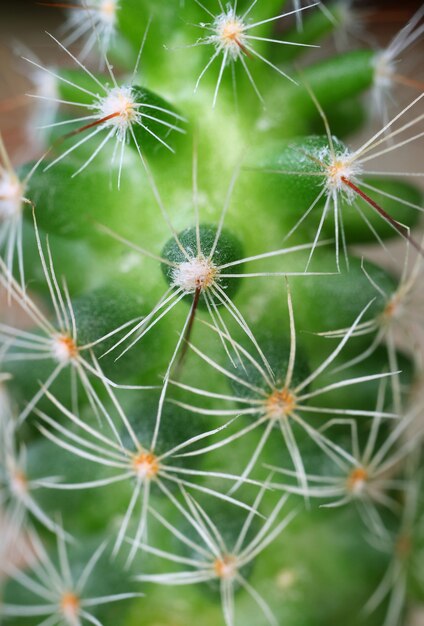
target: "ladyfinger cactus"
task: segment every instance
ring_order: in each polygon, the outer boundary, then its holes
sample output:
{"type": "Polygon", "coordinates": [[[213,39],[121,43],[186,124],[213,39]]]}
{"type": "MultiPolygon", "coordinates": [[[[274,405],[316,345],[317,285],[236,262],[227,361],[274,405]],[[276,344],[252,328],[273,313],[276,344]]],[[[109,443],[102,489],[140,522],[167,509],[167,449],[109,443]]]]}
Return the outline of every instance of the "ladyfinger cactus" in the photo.
{"type": "Polygon", "coordinates": [[[421,7],[382,50],[359,44],[357,14],[352,3],[269,0],[79,0],[50,5],[65,12],[62,31],[39,37],[52,45],[46,64],[25,49],[25,62],[33,78],[32,106],[28,114],[28,163],[12,164],[10,143],[0,137],[0,282],[2,297],[0,339],[0,623],[12,626],[240,626],[408,626],[414,610],[424,602],[423,549],[421,355],[422,313],[420,295],[424,249],[417,227],[423,206],[418,152],[423,133],[423,84],[407,70],[408,55],[416,53],[424,32],[421,7]],[[395,238],[403,250],[394,267],[390,244],[395,238]],[[333,48],[324,37],[335,35],[337,53],[322,53],[333,48]]]}

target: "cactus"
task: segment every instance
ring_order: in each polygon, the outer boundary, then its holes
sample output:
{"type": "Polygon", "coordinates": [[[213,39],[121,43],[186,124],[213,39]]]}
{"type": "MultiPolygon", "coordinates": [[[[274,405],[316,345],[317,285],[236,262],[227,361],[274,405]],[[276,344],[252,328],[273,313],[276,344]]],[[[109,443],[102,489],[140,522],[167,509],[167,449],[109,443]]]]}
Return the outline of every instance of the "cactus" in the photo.
{"type": "Polygon", "coordinates": [[[422,209],[421,171],[408,171],[404,155],[422,136],[422,85],[399,65],[424,32],[421,8],[382,51],[356,43],[355,14],[350,4],[250,0],[235,2],[184,0],[78,0],[66,7],[67,20],[60,36],[46,34],[57,48],[57,63],[44,65],[26,50],[34,86],[27,141],[36,159],[15,168],[0,136],[0,282],[4,299],[0,329],[0,622],[12,626],[266,625],[407,626],[413,608],[424,601],[421,472],[422,406],[419,402],[421,310],[417,310],[424,250],[414,231],[422,209]],[[316,58],[313,51],[334,34],[338,52],[316,58]],[[402,246],[402,264],[390,268],[392,238],[402,246]],[[399,84],[409,97],[406,106],[396,103],[399,84]],[[382,247],[376,261],[369,258],[369,244],[382,247]]]}

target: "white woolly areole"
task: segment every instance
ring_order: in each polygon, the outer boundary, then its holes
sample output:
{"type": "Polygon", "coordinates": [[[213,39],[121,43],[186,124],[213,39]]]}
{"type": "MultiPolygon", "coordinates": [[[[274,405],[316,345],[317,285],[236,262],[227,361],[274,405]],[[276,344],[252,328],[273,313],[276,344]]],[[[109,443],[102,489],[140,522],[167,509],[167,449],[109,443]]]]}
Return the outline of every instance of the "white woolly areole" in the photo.
{"type": "Polygon", "coordinates": [[[347,186],[343,179],[354,183],[358,183],[358,177],[362,171],[360,165],[356,162],[354,153],[347,150],[340,154],[332,155],[329,148],[325,148],[320,155],[320,161],[324,163],[326,178],[324,183],[328,193],[335,193],[343,194],[345,198],[348,202],[352,203],[356,196],[355,192],[347,186]]]}
{"type": "Polygon", "coordinates": [[[77,6],[70,6],[67,12],[68,17],[65,26],[65,30],[67,37],[65,45],[68,45],[82,39],[86,39],[81,51],[82,60],[87,57],[95,45],[97,40],[100,46],[101,56],[101,65],[103,66],[105,62],[105,56],[112,41],[115,35],[117,23],[117,16],[119,8],[119,0],[81,0],[77,0],[77,6]]]}
{"type": "Polygon", "coordinates": [[[213,24],[214,33],[208,40],[215,45],[218,50],[225,52],[229,55],[230,60],[236,60],[240,57],[247,42],[244,36],[246,25],[236,14],[233,8],[227,7],[226,11],[217,16],[213,24]]]}
{"type": "Polygon", "coordinates": [[[20,182],[17,177],[7,172],[0,173],[0,222],[11,219],[20,215],[22,211],[22,194],[23,190],[20,182]]]}
{"type": "MultiPolygon", "coordinates": [[[[35,68],[31,75],[31,79],[36,89],[36,94],[43,97],[46,102],[42,106],[56,106],[56,103],[47,103],[48,100],[54,100],[59,97],[58,80],[56,77],[46,71],[35,68]]],[[[48,67],[48,71],[53,71],[53,68],[48,67]]]]}
{"type": "Polygon", "coordinates": [[[0,377],[0,437],[4,431],[4,429],[9,418],[12,414],[12,405],[10,396],[5,384],[2,384],[9,378],[5,375],[0,377]]]}
{"type": "Polygon", "coordinates": [[[235,556],[231,555],[226,555],[219,557],[214,561],[214,569],[215,573],[219,578],[227,580],[234,578],[236,576],[238,568],[237,567],[237,560],[235,556]]]}
{"type": "Polygon", "coordinates": [[[117,14],[118,4],[117,0],[101,0],[99,4],[99,8],[97,10],[98,19],[102,21],[106,25],[114,26],[116,22],[117,14]]]}
{"type": "Polygon", "coordinates": [[[132,463],[134,471],[137,477],[141,480],[150,480],[154,479],[157,475],[159,471],[159,463],[157,457],[153,453],[149,452],[142,452],[135,456],[134,457],[132,463]]]}
{"type": "Polygon", "coordinates": [[[374,87],[378,89],[387,90],[391,88],[393,84],[393,80],[392,78],[395,72],[395,66],[392,55],[387,51],[383,51],[375,55],[374,62],[374,87]]]}
{"type": "Polygon", "coordinates": [[[117,136],[119,140],[124,141],[128,130],[132,125],[140,120],[141,116],[138,110],[138,106],[135,100],[133,90],[131,86],[122,86],[111,89],[107,95],[99,101],[98,105],[100,118],[106,118],[109,116],[115,115],[103,123],[104,127],[115,127],[117,136]]]}
{"type": "Polygon", "coordinates": [[[69,626],[80,626],[80,620],[79,616],[80,608],[80,601],[78,596],[72,592],[65,592],[62,597],[60,604],[60,606],[63,617],[69,626]]]}
{"type": "Polygon", "coordinates": [[[13,494],[19,499],[26,497],[28,490],[28,484],[26,476],[22,471],[15,467],[10,473],[10,488],[13,494]]]}
{"type": "Polygon", "coordinates": [[[368,480],[368,472],[364,469],[359,467],[352,471],[348,478],[347,485],[348,491],[354,496],[358,497],[362,495],[367,488],[368,480]]]}
{"type": "MultiPolygon", "coordinates": [[[[60,97],[58,87],[59,80],[51,74],[43,70],[31,66],[30,79],[33,86],[34,96],[28,120],[26,124],[26,132],[30,134],[35,146],[39,146],[40,150],[44,150],[46,146],[46,138],[43,129],[56,121],[56,114],[59,108],[59,104],[57,101],[60,97]]],[[[46,70],[55,72],[54,68],[48,66],[46,70]]]]}
{"type": "Polygon", "coordinates": [[[69,9],[69,22],[76,25],[87,22],[87,19],[93,21],[95,26],[102,29],[110,28],[111,30],[116,25],[118,6],[118,0],[95,0],[90,2],[89,15],[87,15],[88,12],[85,6],[85,2],[81,2],[81,9],[69,9]]]}
{"type": "Polygon", "coordinates": [[[52,340],[51,346],[51,350],[53,358],[59,363],[65,365],[69,363],[77,357],[78,351],[77,347],[74,342],[72,338],[66,335],[59,335],[52,340]]]}
{"type": "Polygon", "coordinates": [[[150,478],[151,474],[151,468],[149,463],[145,462],[143,463],[138,464],[136,472],[138,478],[142,480],[147,479],[145,478],[150,478]]]}
{"type": "Polygon", "coordinates": [[[277,421],[289,417],[296,407],[296,399],[294,394],[287,388],[284,388],[280,390],[276,390],[272,393],[270,395],[265,402],[266,413],[269,419],[277,421]]]}
{"type": "Polygon", "coordinates": [[[366,480],[362,479],[359,479],[355,481],[350,490],[352,494],[353,495],[358,497],[362,495],[363,495],[364,492],[366,488],[366,480]]]}
{"type": "Polygon", "coordinates": [[[199,256],[179,264],[172,272],[172,278],[173,286],[181,288],[188,293],[193,293],[198,289],[205,290],[216,282],[218,273],[216,266],[209,260],[202,256],[199,256]]]}
{"type": "Polygon", "coordinates": [[[401,321],[405,314],[405,308],[404,297],[406,294],[400,288],[388,299],[382,315],[382,323],[389,326],[394,321],[401,321]]]}

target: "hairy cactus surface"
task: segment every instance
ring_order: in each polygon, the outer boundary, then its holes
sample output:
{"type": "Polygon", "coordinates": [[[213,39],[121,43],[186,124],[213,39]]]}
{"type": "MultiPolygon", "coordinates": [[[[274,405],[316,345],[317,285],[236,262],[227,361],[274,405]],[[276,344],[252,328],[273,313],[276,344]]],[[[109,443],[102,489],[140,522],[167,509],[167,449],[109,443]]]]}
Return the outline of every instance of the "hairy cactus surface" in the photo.
{"type": "Polygon", "coordinates": [[[423,84],[409,68],[424,33],[424,7],[410,17],[385,48],[369,45],[372,22],[361,21],[352,3],[269,0],[68,0],[47,5],[66,14],[61,31],[39,35],[52,46],[48,63],[16,45],[32,84],[27,131],[27,163],[11,164],[9,140],[0,137],[0,283],[2,296],[0,332],[0,622],[11,626],[341,626],[409,626],[414,611],[424,603],[421,366],[423,242],[418,228],[422,201],[423,84]],[[398,255],[394,261],[390,240],[397,242],[398,255]]]}

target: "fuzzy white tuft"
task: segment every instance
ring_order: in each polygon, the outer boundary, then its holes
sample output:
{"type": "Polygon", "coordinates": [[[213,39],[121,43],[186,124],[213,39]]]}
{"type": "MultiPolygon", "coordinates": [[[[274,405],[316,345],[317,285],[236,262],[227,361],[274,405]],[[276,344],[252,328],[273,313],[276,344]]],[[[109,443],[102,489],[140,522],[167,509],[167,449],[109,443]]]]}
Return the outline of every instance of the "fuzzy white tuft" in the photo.
{"type": "Polygon", "coordinates": [[[76,358],[78,354],[78,349],[71,337],[67,335],[60,335],[53,338],[51,346],[52,355],[55,360],[59,363],[64,365],[68,364],[76,358]]]}
{"type": "Polygon", "coordinates": [[[104,122],[102,126],[116,129],[116,137],[121,141],[125,141],[128,131],[134,123],[140,123],[141,114],[138,111],[137,104],[134,97],[132,87],[128,86],[112,88],[107,95],[101,99],[98,106],[100,118],[105,118],[119,113],[119,115],[112,117],[104,122]]]}
{"type": "Polygon", "coordinates": [[[0,177],[0,222],[19,216],[22,211],[22,186],[17,177],[5,171],[0,177]]]}
{"type": "Polygon", "coordinates": [[[214,571],[217,577],[226,580],[230,580],[235,578],[238,570],[237,565],[237,558],[232,555],[223,555],[215,559],[213,567],[214,567],[214,571]]]}
{"type": "Polygon", "coordinates": [[[159,468],[158,459],[153,453],[143,452],[136,455],[133,459],[133,467],[137,477],[142,480],[149,480],[153,478],[158,474],[159,468]]]}
{"type": "Polygon", "coordinates": [[[198,256],[187,261],[180,263],[173,271],[172,275],[173,285],[180,288],[187,293],[193,293],[198,289],[205,290],[211,286],[216,282],[218,270],[214,264],[209,260],[202,256],[198,256]]]}
{"type": "Polygon", "coordinates": [[[209,41],[215,45],[217,50],[227,52],[229,60],[236,60],[240,57],[247,42],[244,34],[246,25],[236,14],[234,8],[228,7],[226,12],[222,13],[216,17],[213,26],[214,34],[210,36],[209,41]]]}
{"type": "Polygon", "coordinates": [[[356,197],[356,193],[346,185],[346,180],[351,182],[358,183],[358,178],[362,171],[361,167],[357,161],[355,161],[353,153],[347,150],[340,154],[332,154],[327,147],[320,156],[320,160],[325,164],[325,186],[328,193],[331,194],[335,192],[343,195],[348,202],[352,203],[356,197]]]}

